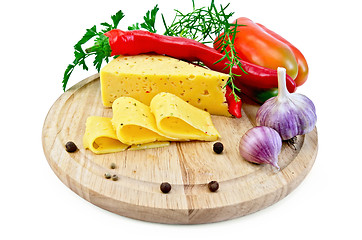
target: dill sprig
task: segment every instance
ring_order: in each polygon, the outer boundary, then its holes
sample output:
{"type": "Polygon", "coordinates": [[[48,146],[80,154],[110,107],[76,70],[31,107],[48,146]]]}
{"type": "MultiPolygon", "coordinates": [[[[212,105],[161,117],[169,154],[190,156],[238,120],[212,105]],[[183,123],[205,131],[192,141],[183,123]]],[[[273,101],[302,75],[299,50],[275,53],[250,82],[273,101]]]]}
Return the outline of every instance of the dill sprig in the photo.
{"type": "Polygon", "coordinates": [[[236,87],[234,83],[235,77],[240,77],[241,75],[236,74],[231,70],[235,67],[233,66],[238,66],[246,75],[247,73],[242,67],[242,65],[240,57],[239,57],[234,45],[236,35],[238,31],[237,30],[237,26],[242,26],[237,24],[237,22],[234,24],[230,24],[230,25],[227,29],[226,28],[224,33],[218,37],[215,41],[219,42],[220,44],[218,47],[224,55],[221,59],[218,60],[215,64],[227,58],[229,62],[224,69],[224,70],[228,68],[229,70],[229,76],[230,76],[227,82],[224,87],[226,87],[226,84],[230,86],[234,95],[235,100],[237,101],[239,99],[235,91],[240,92],[240,88],[236,87]]]}
{"type": "Polygon", "coordinates": [[[205,44],[214,42],[215,37],[225,30],[225,24],[229,24],[229,19],[233,16],[234,12],[229,13],[225,15],[225,10],[229,7],[230,3],[225,6],[220,5],[220,9],[217,9],[215,5],[214,0],[211,1],[210,6],[206,7],[196,8],[194,0],[192,0],[193,8],[191,12],[187,13],[183,13],[179,10],[175,10],[176,14],[171,24],[167,25],[164,17],[162,14],[162,18],[165,29],[164,35],[173,36],[179,36],[189,38],[203,43],[205,44]],[[220,12],[223,12],[222,17],[220,16],[220,12]]]}
{"type": "Polygon", "coordinates": [[[210,6],[206,7],[196,8],[194,0],[192,0],[193,6],[193,10],[188,13],[183,13],[175,9],[176,14],[171,24],[168,26],[163,15],[162,18],[165,29],[166,29],[164,35],[173,36],[179,36],[193,39],[206,44],[208,43],[219,42],[218,50],[225,55],[214,64],[226,59],[229,61],[224,69],[229,69],[229,78],[224,87],[229,84],[236,101],[239,98],[236,92],[240,92],[240,90],[234,83],[235,78],[241,76],[233,73],[232,69],[237,66],[247,75],[246,71],[243,69],[241,61],[235,49],[234,44],[237,31],[237,27],[242,25],[230,23],[230,19],[235,12],[225,13],[230,4],[224,6],[220,4],[220,8],[216,7],[214,0],[211,0],[210,6]]]}

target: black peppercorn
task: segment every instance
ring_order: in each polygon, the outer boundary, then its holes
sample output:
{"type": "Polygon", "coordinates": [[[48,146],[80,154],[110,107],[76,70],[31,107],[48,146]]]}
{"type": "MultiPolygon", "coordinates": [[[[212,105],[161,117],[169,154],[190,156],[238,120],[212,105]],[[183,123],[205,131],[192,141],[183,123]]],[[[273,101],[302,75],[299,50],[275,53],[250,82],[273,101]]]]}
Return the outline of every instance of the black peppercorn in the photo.
{"type": "Polygon", "coordinates": [[[111,163],[110,167],[111,169],[115,169],[116,168],[116,164],[115,163],[111,163]]]}
{"type": "Polygon", "coordinates": [[[161,182],[160,189],[163,193],[169,193],[171,189],[171,185],[167,182],[163,182],[162,184],[161,182]]]}
{"type": "Polygon", "coordinates": [[[221,142],[217,142],[215,143],[214,143],[213,147],[213,151],[218,154],[222,153],[223,149],[223,144],[221,142]]]}
{"type": "Polygon", "coordinates": [[[74,142],[68,141],[65,145],[66,151],[69,152],[74,152],[78,149],[74,142]]]}
{"type": "Polygon", "coordinates": [[[111,178],[111,174],[109,173],[105,173],[104,175],[106,179],[110,179],[111,178]]]}
{"type": "Polygon", "coordinates": [[[112,175],[112,179],[113,181],[117,181],[118,180],[118,176],[116,175],[112,175]]]}
{"type": "Polygon", "coordinates": [[[216,181],[212,181],[208,183],[208,187],[211,192],[216,192],[219,188],[219,183],[216,181]]]}

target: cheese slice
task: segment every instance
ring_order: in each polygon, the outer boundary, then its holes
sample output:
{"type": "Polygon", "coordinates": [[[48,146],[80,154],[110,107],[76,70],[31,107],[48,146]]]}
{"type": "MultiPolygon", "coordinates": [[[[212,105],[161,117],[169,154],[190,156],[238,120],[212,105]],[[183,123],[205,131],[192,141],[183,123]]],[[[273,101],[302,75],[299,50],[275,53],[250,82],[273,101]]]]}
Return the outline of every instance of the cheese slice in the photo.
{"type": "Polygon", "coordinates": [[[139,150],[155,148],[163,147],[171,145],[170,144],[170,142],[166,141],[168,142],[154,142],[142,144],[131,145],[131,146],[128,150],[132,151],[135,150],[139,150]]]}
{"type": "Polygon", "coordinates": [[[83,137],[83,144],[85,149],[89,149],[96,154],[100,154],[118,152],[126,150],[129,146],[119,141],[114,130],[112,125],[111,118],[102,117],[96,116],[91,116],[87,118],[86,124],[86,128],[85,133],[83,137]]]}
{"type": "Polygon", "coordinates": [[[184,101],[180,98],[170,93],[158,93],[152,100],[150,106],[152,112],[155,116],[157,127],[164,135],[175,138],[194,140],[215,141],[220,135],[212,122],[210,114],[207,112],[199,109],[184,101]]]}
{"type": "Polygon", "coordinates": [[[153,142],[158,141],[162,141],[177,140],[177,138],[170,138],[158,131],[156,123],[154,116],[151,112],[150,107],[132,98],[128,97],[120,97],[113,103],[112,108],[113,112],[112,123],[114,129],[115,129],[117,138],[122,142],[129,145],[136,144],[141,144],[153,142]]]}
{"type": "Polygon", "coordinates": [[[227,82],[229,75],[217,72],[176,59],[161,55],[138,55],[134,56],[120,56],[114,59],[101,69],[100,73],[101,89],[102,99],[104,106],[111,107],[113,102],[119,97],[124,96],[133,98],[147,105],[149,105],[153,97],[160,92],[168,92],[174,94],[196,107],[209,112],[211,114],[227,116],[231,116],[228,111],[228,107],[225,95],[225,90],[223,87],[227,82]]]}
{"type": "Polygon", "coordinates": [[[89,149],[93,152],[97,154],[103,154],[110,153],[119,152],[127,150],[139,150],[155,148],[169,146],[171,142],[155,142],[143,144],[138,144],[129,146],[119,141],[117,137],[111,121],[111,118],[95,116],[91,116],[87,118],[86,124],[86,128],[85,133],[83,137],[83,144],[85,149],[89,149]]]}

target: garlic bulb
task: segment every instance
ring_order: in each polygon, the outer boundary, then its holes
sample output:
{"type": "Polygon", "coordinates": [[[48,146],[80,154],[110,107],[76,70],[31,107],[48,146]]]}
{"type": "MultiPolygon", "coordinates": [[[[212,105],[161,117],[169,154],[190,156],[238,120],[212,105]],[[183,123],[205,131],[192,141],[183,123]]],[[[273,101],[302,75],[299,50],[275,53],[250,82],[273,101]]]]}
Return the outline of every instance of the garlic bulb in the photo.
{"type": "Polygon", "coordinates": [[[286,72],[285,68],[278,68],[278,96],[269,99],[258,109],[256,116],[256,124],[259,126],[267,126],[276,130],[280,135],[283,140],[287,140],[299,135],[306,134],[314,129],[317,119],[315,107],[312,101],[304,95],[296,93],[289,93],[286,87],[286,72]]]}
{"type": "Polygon", "coordinates": [[[259,126],[251,129],[246,132],[241,139],[239,145],[239,150],[242,157],[246,160],[250,162],[256,163],[263,164],[263,163],[270,164],[278,169],[280,169],[277,163],[278,161],[278,156],[281,150],[282,144],[282,140],[278,132],[271,128],[263,126],[259,126]]]}

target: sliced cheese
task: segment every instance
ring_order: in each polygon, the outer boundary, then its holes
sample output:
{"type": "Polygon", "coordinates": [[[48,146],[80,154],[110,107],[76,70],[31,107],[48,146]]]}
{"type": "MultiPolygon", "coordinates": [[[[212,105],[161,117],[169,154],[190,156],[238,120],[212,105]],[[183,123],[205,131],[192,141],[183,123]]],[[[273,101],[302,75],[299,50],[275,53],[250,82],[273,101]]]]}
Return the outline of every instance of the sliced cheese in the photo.
{"type": "Polygon", "coordinates": [[[86,124],[86,128],[85,133],[83,137],[83,144],[85,149],[89,149],[96,154],[100,154],[118,152],[126,150],[129,146],[119,141],[114,130],[112,125],[111,118],[102,117],[96,116],[92,116],[87,118],[86,124]]]}
{"type": "Polygon", "coordinates": [[[86,128],[85,133],[83,137],[83,144],[85,149],[89,149],[93,152],[97,154],[103,154],[110,153],[119,152],[127,150],[138,150],[156,148],[168,146],[170,145],[170,142],[155,142],[143,144],[129,145],[125,144],[118,140],[116,133],[112,125],[111,118],[95,116],[91,116],[87,118],[86,124],[86,128]]]}
{"type": "Polygon", "coordinates": [[[225,96],[225,90],[223,87],[227,82],[229,75],[217,72],[176,59],[161,55],[138,55],[134,56],[120,56],[110,62],[102,68],[100,73],[101,89],[102,98],[104,106],[111,107],[113,102],[119,97],[124,96],[133,98],[147,105],[149,105],[153,97],[160,92],[168,92],[174,94],[196,107],[209,112],[211,114],[227,116],[231,116],[228,111],[228,107],[225,96]]]}
{"type": "Polygon", "coordinates": [[[132,151],[135,150],[139,150],[155,148],[163,147],[171,145],[170,144],[170,142],[152,142],[150,143],[141,144],[131,145],[131,146],[128,150],[132,151]]]}
{"type": "Polygon", "coordinates": [[[212,122],[210,114],[191,105],[174,95],[169,93],[158,93],[152,100],[150,106],[152,112],[155,116],[157,127],[164,135],[175,138],[183,139],[198,140],[213,141],[217,139],[220,135],[214,126],[212,122]]]}
{"type": "Polygon", "coordinates": [[[153,142],[157,141],[161,141],[178,140],[175,138],[169,138],[160,132],[158,131],[156,123],[154,116],[151,112],[150,107],[132,98],[128,97],[120,97],[113,103],[112,108],[113,112],[112,123],[115,130],[117,138],[122,142],[129,145],[136,144],[141,144],[153,142]]]}

